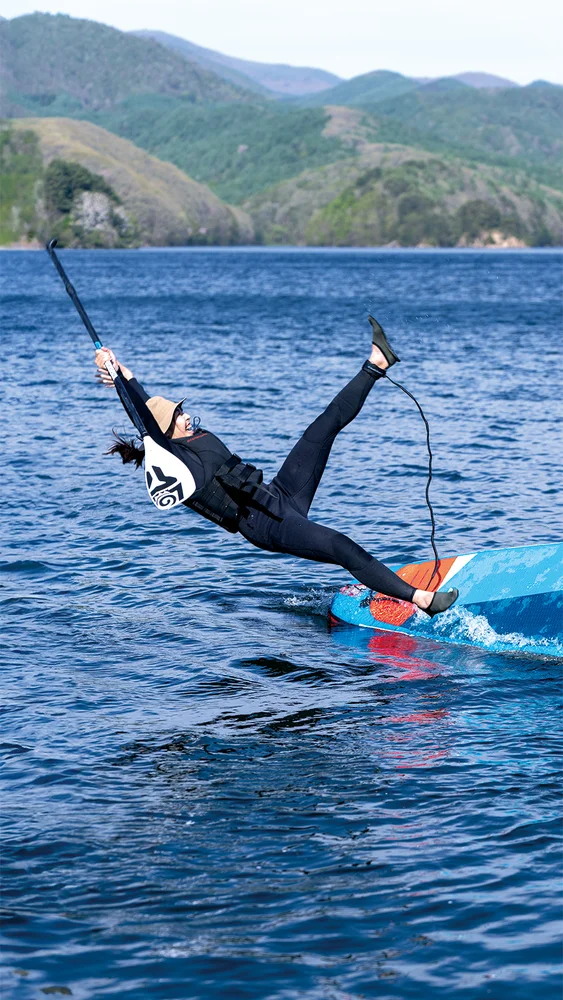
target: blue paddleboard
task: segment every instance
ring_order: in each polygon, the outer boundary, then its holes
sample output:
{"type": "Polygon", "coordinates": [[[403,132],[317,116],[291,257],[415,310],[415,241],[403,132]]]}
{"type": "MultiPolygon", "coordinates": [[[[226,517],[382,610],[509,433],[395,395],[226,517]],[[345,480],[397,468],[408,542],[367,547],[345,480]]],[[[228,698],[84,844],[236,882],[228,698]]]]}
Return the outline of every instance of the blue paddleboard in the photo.
{"type": "Polygon", "coordinates": [[[483,551],[440,560],[437,575],[430,581],[434,563],[428,562],[393,568],[397,574],[418,589],[447,590],[455,586],[459,591],[458,601],[450,610],[432,619],[409,603],[379,594],[358,583],[345,586],[335,595],[331,607],[331,618],[337,621],[368,628],[396,631],[411,635],[456,643],[472,644],[495,651],[508,651],[563,657],[563,542],[483,551]]]}

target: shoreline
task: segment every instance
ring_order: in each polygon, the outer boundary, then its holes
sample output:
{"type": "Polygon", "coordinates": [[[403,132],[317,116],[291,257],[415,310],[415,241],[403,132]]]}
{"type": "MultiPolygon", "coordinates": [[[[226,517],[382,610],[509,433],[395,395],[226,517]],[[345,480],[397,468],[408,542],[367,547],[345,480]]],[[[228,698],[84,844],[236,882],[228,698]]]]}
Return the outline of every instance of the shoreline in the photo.
{"type": "MultiPolygon", "coordinates": [[[[381,253],[398,254],[406,252],[411,253],[451,253],[462,254],[486,252],[519,253],[554,253],[563,252],[563,244],[555,246],[529,246],[525,245],[511,246],[494,245],[441,247],[424,245],[402,246],[389,245],[373,246],[320,246],[279,244],[261,244],[221,245],[154,246],[148,245],[137,247],[111,248],[59,247],[65,252],[125,253],[154,252],[188,252],[192,253],[213,252],[233,252],[258,253],[263,252],[300,253],[381,253]]],[[[41,244],[34,245],[15,243],[0,246],[0,251],[25,252],[43,251],[45,247],[41,244]]]]}

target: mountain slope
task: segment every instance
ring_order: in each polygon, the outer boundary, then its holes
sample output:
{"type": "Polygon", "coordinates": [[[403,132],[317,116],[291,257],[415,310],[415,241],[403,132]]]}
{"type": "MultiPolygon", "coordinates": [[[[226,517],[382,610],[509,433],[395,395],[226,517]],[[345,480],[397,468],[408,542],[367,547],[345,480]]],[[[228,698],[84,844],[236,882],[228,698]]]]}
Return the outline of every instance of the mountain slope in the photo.
{"type": "Polygon", "coordinates": [[[563,145],[562,114],[563,88],[547,85],[495,92],[476,90],[458,82],[446,81],[413,90],[398,97],[356,107],[303,108],[271,101],[264,105],[234,104],[213,107],[189,104],[167,97],[157,98],[140,97],[127,100],[109,112],[89,113],[88,117],[165,160],[171,161],[199,181],[207,184],[221,197],[236,204],[276,183],[343,158],[355,157],[364,142],[388,142],[479,162],[525,170],[536,179],[553,187],[563,186],[559,165],[563,145]],[[345,122],[354,120],[352,131],[345,122]]]}
{"type": "MultiPolygon", "coordinates": [[[[477,89],[450,78],[408,88],[406,78],[400,78],[391,85],[404,86],[404,93],[389,97],[383,94],[387,83],[376,74],[368,74],[326,92],[323,96],[325,105],[332,105],[332,95],[340,95],[339,104],[363,110],[365,125],[372,141],[389,142],[421,147],[429,151],[468,156],[472,159],[506,166],[512,163],[519,168],[529,170],[540,180],[557,187],[563,185],[560,167],[563,150],[563,87],[537,82],[528,86],[497,90],[477,89]],[[371,79],[374,85],[373,95],[370,91],[371,79]]],[[[307,99],[307,104],[315,102],[316,98],[307,99]]]]}
{"type": "Polygon", "coordinates": [[[368,106],[384,100],[395,98],[407,93],[430,87],[430,93],[453,94],[461,94],[463,86],[479,90],[519,89],[518,85],[508,80],[490,74],[469,72],[438,79],[419,79],[388,71],[380,70],[358,76],[343,82],[320,94],[306,97],[299,103],[313,106],[323,103],[354,106],[368,106]]]}
{"type": "Polygon", "coordinates": [[[466,166],[463,161],[438,157],[409,147],[366,143],[358,157],[340,161],[296,177],[249,199],[244,206],[254,220],[258,239],[268,243],[307,245],[432,245],[436,246],[499,245],[559,245],[563,237],[563,195],[533,182],[524,174],[517,176],[495,168],[480,165],[466,166]]]}
{"type": "Polygon", "coordinates": [[[159,31],[144,30],[131,33],[143,38],[151,38],[174,50],[203,67],[240,85],[259,90],[263,94],[282,96],[294,96],[319,92],[329,88],[340,82],[340,78],[326,71],[309,67],[296,67],[288,65],[263,63],[245,60],[229,56],[197,45],[184,39],[159,31]]]}
{"type": "Polygon", "coordinates": [[[493,91],[475,89],[459,83],[454,87],[451,81],[438,81],[391,99],[363,107],[373,115],[379,139],[437,148],[461,152],[489,161],[527,163],[528,167],[544,167],[552,170],[554,180],[559,168],[563,151],[563,87],[549,84],[493,91]]]}
{"type": "Polygon", "coordinates": [[[193,102],[250,100],[250,94],[150,39],[141,39],[98,23],[69,17],[36,13],[0,23],[0,114],[7,116],[34,114],[73,114],[84,108],[108,108],[134,93],[158,93],[180,96],[193,102]]]}
{"type": "MultiPolygon", "coordinates": [[[[106,215],[117,233],[119,211],[140,218],[147,242],[228,242],[251,238],[250,224],[216,199],[212,225],[182,207],[182,194],[166,201],[166,189],[175,189],[171,174],[158,181],[157,213],[130,204],[123,170],[145,151],[191,175],[183,182],[208,184],[219,198],[247,205],[267,242],[406,242],[452,245],[472,240],[516,240],[523,244],[558,241],[560,202],[553,188],[563,184],[558,170],[562,147],[563,88],[543,83],[503,89],[478,88],[452,78],[425,84],[385,71],[364,75],[308,98],[281,102],[229,83],[155,41],[124,34],[94,23],[34,14],[0,24],[0,43],[4,46],[3,75],[13,100],[49,120],[58,107],[79,126],[89,121],[135,144],[110,151],[108,132],[90,133],[82,149],[79,140],[87,132],[66,133],[64,150],[47,154],[62,160],[57,183],[68,175],[84,203],[105,200],[106,215]],[[406,161],[411,163],[399,177],[388,174],[406,161]],[[345,104],[328,104],[336,93],[345,104]],[[87,61],[90,54],[98,60],[99,70],[87,61]]],[[[14,183],[16,151],[10,162],[10,184],[14,183]]],[[[47,150],[48,134],[41,132],[42,146],[47,150]]]]}
{"type": "Polygon", "coordinates": [[[325,109],[299,109],[270,101],[263,105],[238,104],[210,106],[193,105],[162,98],[157,100],[132,99],[111,111],[88,115],[103,127],[123,136],[162,159],[170,161],[197,180],[209,185],[220,197],[235,203],[272,184],[300,173],[307,167],[316,167],[355,153],[352,147],[343,143],[337,135],[327,135],[325,130],[329,117],[325,109]]]}
{"type": "MultiPolygon", "coordinates": [[[[35,229],[43,236],[48,234],[40,229],[50,222],[44,208],[40,203],[45,198],[40,189],[43,180],[37,158],[38,148],[42,167],[57,161],[80,165],[105,181],[117,197],[129,224],[134,228],[140,242],[156,245],[221,244],[253,242],[252,224],[246,214],[221,202],[211,191],[192,180],[171,164],[163,163],[128,142],[88,122],[53,118],[13,120],[9,127],[14,133],[26,135],[28,144],[27,173],[34,173],[38,186],[35,229]],[[39,145],[34,147],[33,136],[39,145]]],[[[26,161],[24,156],[17,166],[25,174],[26,161]]]]}

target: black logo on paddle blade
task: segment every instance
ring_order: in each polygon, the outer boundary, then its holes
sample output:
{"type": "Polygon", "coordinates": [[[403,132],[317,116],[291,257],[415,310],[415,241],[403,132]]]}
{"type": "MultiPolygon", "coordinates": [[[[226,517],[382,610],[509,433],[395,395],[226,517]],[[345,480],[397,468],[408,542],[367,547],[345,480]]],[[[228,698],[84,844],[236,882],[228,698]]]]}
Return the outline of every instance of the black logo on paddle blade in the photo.
{"type": "Polygon", "coordinates": [[[154,503],[160,508],[168,507],[184,500],[184,494],[182,485],[175,476],[167,476],[159,466],[152,466],[150,471],[146,470],[146,478],[150,496],[154,503]],[[154,476],[158,481],[153,487],[153,480],[154,476]]]}

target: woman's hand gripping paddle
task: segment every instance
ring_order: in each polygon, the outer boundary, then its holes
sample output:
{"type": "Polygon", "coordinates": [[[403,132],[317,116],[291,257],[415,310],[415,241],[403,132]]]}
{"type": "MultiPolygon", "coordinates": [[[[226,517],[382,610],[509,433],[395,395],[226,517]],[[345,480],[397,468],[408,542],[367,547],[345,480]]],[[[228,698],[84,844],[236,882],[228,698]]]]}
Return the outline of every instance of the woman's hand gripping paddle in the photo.
{"type": "MultiPolygon", "coordinates": [[[[145,451],[145,480],[150,499],[159,510],[170,510],[187,500],[196,490],[196,484],[190,471],[184,463],[168,450],[166,437],[160,431],[150,412],[142,400],[135,404],[129,392],[126,381],[108,356],[104,361],[104,365],[111,378],[125,410],[142,438],[145,451]],[[145,423],[154,424],[154,432],[152,436],[147,430],[145,423]],[[155,436],[159,438],[160,443],[156,441],[155,436]]],[[[55,251],[57,240],[52,238],[46,245],[47,251],[61,279],[97,350],[102,349],[102,344],[88,316],[55,251]]]]}

